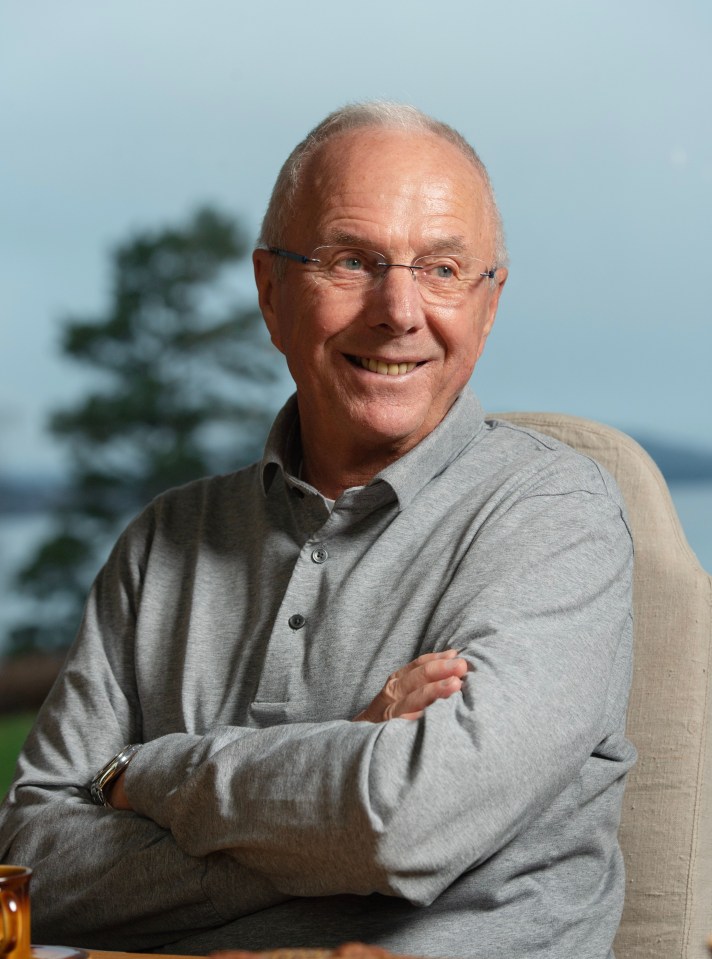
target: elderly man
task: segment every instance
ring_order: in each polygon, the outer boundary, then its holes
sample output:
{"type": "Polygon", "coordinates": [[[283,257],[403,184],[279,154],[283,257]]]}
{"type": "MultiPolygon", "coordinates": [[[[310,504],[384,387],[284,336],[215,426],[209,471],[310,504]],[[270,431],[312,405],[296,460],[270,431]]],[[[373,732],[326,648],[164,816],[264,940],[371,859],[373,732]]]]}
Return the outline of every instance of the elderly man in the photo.
{"type": "Polygon", "coordinates": [[[215,948],[323,945],[356,938],[425,957],[609,957],[623,899],[623,871],[616,836],[624,776],[635,756],[624,732],[631,650],[631,541],[619,494],[599,466],[549,438],[485,418],[467,384],[492,325],[507,273],[500,221],[486,171],[458,133],[409,107],[366,103],[329,116],[292,152],[276,184],[254,260],[260,305],[274,344],[284,353],[298,389],[275,422],[261,463],[233,475],[204,480],[159,497],[125,532],[95,584],[77,642],[25,748],[0,827],[3,859],[34,866],[35,940],[198,954],[215,948]]]}

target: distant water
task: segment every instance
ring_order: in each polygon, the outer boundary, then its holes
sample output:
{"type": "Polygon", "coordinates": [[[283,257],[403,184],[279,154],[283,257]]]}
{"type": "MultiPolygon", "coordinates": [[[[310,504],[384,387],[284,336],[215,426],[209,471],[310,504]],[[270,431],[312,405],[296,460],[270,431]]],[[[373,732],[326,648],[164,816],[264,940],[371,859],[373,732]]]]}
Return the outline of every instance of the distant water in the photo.
{"type": "Polygon", "coordinates": [[[0,515],[0,653],[2,652],[7,628],[18,621],[24,615],[30,613],[35,602],[21,595],[12,584],[12,577],[24,563],[30,559],[36,546],[49,534],[51,526],[46,514],[39,513],[26,515],[13,516],[6,514],[0,515]]]}
{"type": "MultiPolygon", "coordinates": [[[[21,563],[29,559],[35,546],[49,533],[50,523],[44,514],[14,516],[0,515],[0,653],[2,648],[6,628],[24,614],[31,611],[32,602],[21,596],[10,586],[10,577],[21,563]]],[[[670,485],[671,494],[688,540],[700,563],[707,570],[712,572],[712,482],[706,483],[678,483],[670,485]]]]}
{"type": "Polygon", "coordinates": [[[706,483],[678,483],[669,485],[672,497],[688,541],[703,568],[712,573],[712,482],[706,483]]]}

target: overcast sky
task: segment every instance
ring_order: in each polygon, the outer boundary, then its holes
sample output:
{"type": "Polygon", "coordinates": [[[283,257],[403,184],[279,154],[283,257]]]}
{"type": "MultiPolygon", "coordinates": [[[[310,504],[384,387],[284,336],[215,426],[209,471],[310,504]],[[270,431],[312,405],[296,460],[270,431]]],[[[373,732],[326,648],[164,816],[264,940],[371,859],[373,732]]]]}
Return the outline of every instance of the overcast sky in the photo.
{"type": "Polygon", "coordinates": [[[231,0],[0,0],[0,469],[25,473],[61,462],[42,429],[49,410],[79,394],[85,380],[57,354],[59,321],[65,314],[96,314],[106,301],[107,250],[131,230],[181,219],[200,202],[212,201],[240,215],[254,235],[277,170],[291,148],[326,112],[349,100],[383,97],[410,102],[459,128],[478,150],[491,171],[507,228],[512,266],[498,320],[473,381],[486,409],[553,409],[601,419],[625,429],[712,447],[710,272],[712,208],[712,2],[706,0],[497,0],[454,0],[446,5],[409,0],[248,4],[231,0]]]}

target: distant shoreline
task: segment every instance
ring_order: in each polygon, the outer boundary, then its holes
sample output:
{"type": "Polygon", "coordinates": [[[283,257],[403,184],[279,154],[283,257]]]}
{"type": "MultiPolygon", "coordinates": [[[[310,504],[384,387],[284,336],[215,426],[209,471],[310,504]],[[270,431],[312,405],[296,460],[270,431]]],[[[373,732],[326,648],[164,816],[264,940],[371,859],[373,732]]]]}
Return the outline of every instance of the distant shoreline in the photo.
{"type": "MultiPolygon", "coordinates": [[[[0,472],[0,515],[27,515],[50,512],[61,505],[68,492],[68,481],[60,478],[46,478],[39,474],[21,475],[0,472]]],[[[655,462],[668,483],[701,483],[712,482],[712,449],[699,448],[665,439],[629,433],[648,453],[655,462]]]]}

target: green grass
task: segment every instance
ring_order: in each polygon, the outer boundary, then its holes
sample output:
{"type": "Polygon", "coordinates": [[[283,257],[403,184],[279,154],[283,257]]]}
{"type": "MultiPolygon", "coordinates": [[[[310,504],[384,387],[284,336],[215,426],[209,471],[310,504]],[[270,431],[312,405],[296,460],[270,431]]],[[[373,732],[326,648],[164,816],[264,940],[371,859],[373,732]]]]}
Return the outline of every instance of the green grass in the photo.
{"type": "Polygon", "coordinates": [[[0,800],[4,797],[10,785],[13,776],[15,763],[24,741],[34,721],[34,713],[23,713],[0,718],[0,800]]]}

